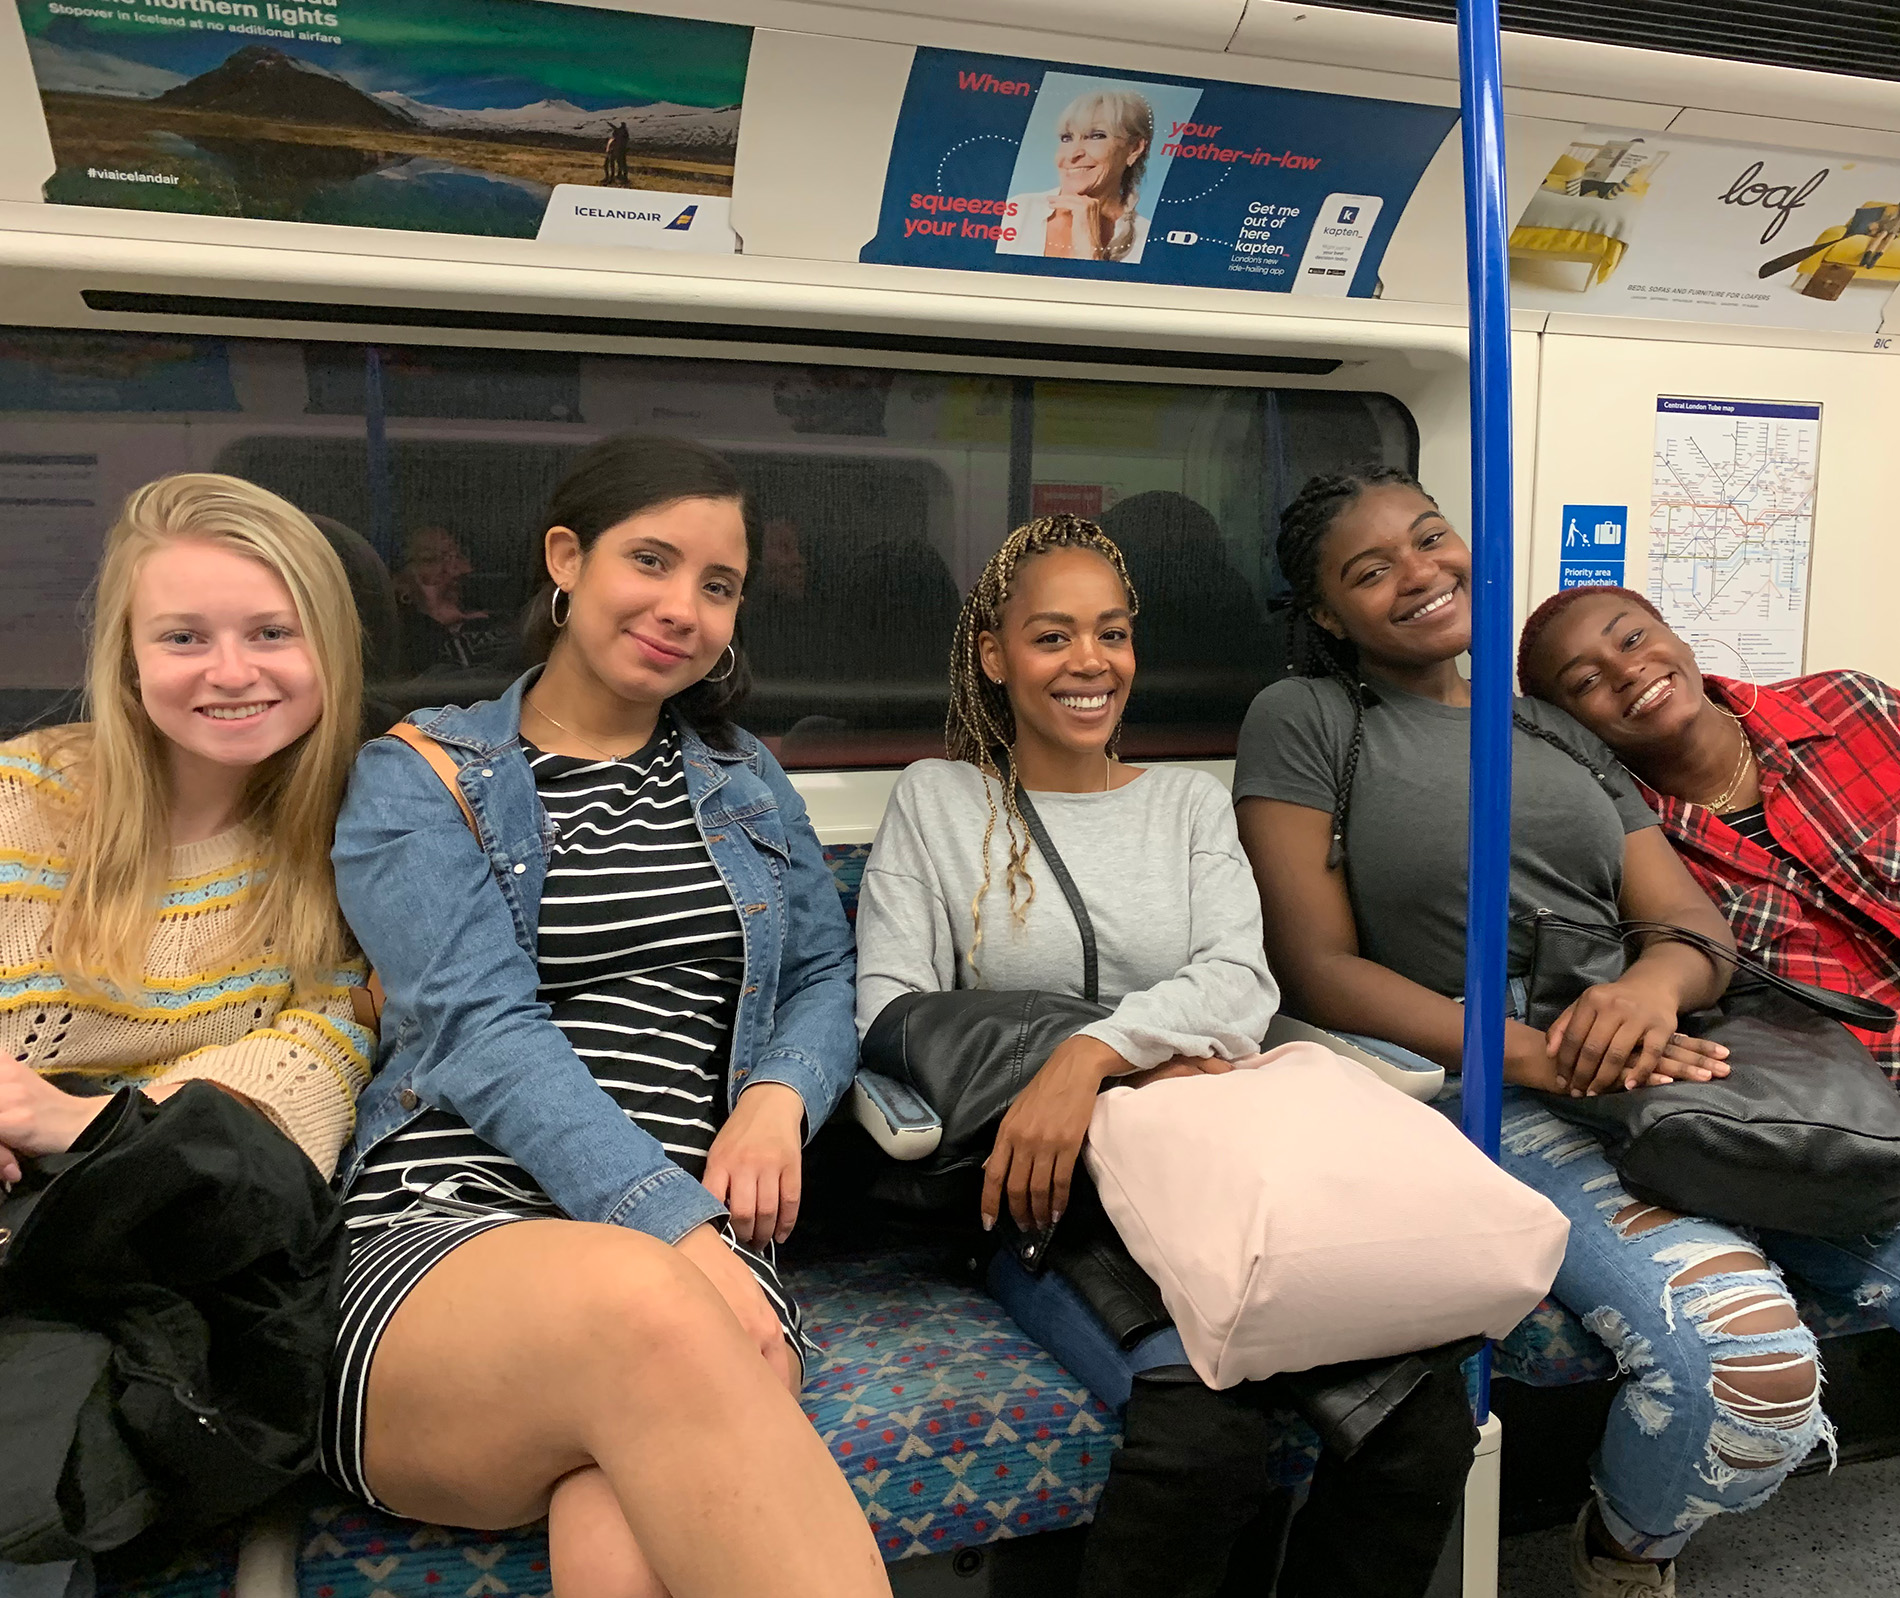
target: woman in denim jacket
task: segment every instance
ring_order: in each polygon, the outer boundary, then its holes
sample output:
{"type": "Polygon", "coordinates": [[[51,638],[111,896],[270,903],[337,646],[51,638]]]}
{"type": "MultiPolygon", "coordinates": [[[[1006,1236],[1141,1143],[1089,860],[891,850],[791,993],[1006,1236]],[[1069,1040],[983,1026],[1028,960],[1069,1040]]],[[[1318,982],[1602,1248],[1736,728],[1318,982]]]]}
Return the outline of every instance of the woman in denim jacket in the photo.
{"type": "Polygon", "coordinates": [[[547,1515],[555,1584],[565,1598],[737,1592],[864,1594],[888,1592],[863,1514],[795,1401],[806,1345],[771,1258],[797,1215],[801,1144],[842,1098],[856,1064],[851,936],[802,804],[772,757],[727,718],[746,680],[733,637],[748,555],[743,491],[725,460],[681,440],[618,438],[590,448],[555,493],[529,646],[548,661],[491,703],[418,712],[411,721],[450,757],[474,830],[425,758],[393,737],[373,741],[359,757],[333,851],[342,906],[387,989],[382,1055],[343,1174],[352,1253],[324,1441],[327,1468],[342,1484],[400,1515],[498,1529],[547,1515]]]}

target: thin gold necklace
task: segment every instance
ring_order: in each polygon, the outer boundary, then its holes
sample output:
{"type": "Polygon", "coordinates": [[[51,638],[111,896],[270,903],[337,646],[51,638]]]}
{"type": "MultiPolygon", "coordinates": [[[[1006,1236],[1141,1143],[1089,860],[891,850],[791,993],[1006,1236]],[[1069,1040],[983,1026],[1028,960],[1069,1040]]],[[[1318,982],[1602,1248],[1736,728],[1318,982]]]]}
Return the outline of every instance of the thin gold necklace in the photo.
{"type": "Polygon", "coordinates": [[[1708,802],[1705,807],[1718,814],[1724,813],[1743,783],[1753,760],[1752,747],[1738,718],[1730,718],[1736,721],[1741,744],[1741,752],[1727,788],[1713,800],[1708,802]]]}
{"type": "Polygon", "coordinates": [[[555,719],[539,706],[525,701],[535,714],[564,733],[582,743],[610,761],[624,760],[638,749],[620,755],[614,754],[555,719]]]}

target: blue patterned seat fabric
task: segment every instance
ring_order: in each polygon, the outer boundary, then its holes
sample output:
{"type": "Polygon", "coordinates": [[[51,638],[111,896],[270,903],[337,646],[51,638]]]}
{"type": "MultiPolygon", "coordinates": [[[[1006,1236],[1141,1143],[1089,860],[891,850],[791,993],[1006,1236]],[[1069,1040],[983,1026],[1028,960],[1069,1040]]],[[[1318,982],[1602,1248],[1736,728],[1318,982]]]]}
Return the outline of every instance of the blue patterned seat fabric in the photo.
{"type": "MultiPolygon", "coordinates": [[[[887,1254],[808,1267],[790,1277],[824,1357],[805,1384],[805,1410],[858,1494],[887,1562],[1085,1523],[1090,1519],[1120,1437],[1117,1418],[1021,1332],[994,1301],[970,1285],[952,1281],[922,1256],[887,1254]]],[[[312,1511],[302,1533],[299,1598],[448,1598],[547,1594],[551,1588],[544,1526],[480,1534],[404,1521],[332,1499],[312,1511]]],[[[1560,1386],[1612,1377],[1617,1367],[1605,1346],[1569,1311],[1548,1298],[1495,1350],[1496,1375],[1535,1386],[1560,1386]]],[[[230,1598],[235,1556],[228,1545],[147,1584],[109,1589],[100,1598],[230,1598]]],[[[1820,1336],[1833,1337],[1886,1324],[1879,1311],[1806,1302],[1803,1313],[1820,1336]]],[[[1317,1440],[1290,1416],[1277,1465],[1289,1486],[1305,1480],[1317,1456],[1317,1440]]],[[[853,913],[868,846],[852,844],[825,851],[848,914],[853,913]]]]}

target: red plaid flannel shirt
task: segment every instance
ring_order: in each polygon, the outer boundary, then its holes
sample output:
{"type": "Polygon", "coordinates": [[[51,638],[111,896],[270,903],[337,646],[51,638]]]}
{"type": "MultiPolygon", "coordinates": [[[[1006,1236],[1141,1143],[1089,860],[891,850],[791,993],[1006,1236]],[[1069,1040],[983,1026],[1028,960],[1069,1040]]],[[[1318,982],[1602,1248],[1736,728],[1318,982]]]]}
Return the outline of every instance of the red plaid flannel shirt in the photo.
{"type": "MultiPolygon", "coordinates": [[[[1738,834],[1710,810],[1640,786],[1687,866],[1728,918],[1741,948],[1779,973],[1835,990],[1858,993],[1900,1010],[1900,699],[1884,683],[1862,673],[1827,672],[1762,687],[1706,676],[1709,696],[1743,718],[1758,760],[1764,810],[1770,833],[1800,870],[1738,834]]],[[[1893,1080],[1900,1085],[1900,1026],[1888,1034],[1859,1033],[1893,1080]]]]}

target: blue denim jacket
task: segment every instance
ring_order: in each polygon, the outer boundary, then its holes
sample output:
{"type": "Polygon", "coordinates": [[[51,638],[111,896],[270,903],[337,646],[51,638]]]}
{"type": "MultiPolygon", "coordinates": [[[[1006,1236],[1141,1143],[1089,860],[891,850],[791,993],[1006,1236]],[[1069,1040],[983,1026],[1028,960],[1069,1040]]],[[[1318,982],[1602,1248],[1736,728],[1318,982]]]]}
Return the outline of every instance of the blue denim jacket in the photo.
{"type": "MultiPolygon", "coordinates": [[[[537,674],[530,672],[497,701],[418,711],[410,719],[451,754],[480,836],[472,835],[438,776],[415,751],[389,736],[370,742],[358,756],[337,828],[333,857],[340,903],[386,991],[378,1072],[358,1103],[357,1129],[341,1173],[349,1181],[369,1149],[431,1106],[450,1110],[524,1167],[571,1218],[630,1226],[671,1243],[725,1210],[600,1090],[539,999],[536,956],[539,904],[555,831],[539,800],[519,735],[522,696],[537,674]]],[[[855,1072],[854,947],[836,889],[798,796],[769,752],[742,732],[738,752],[717,751],[681,722],[684,765],[694,817],[742,917],[745,973],[732,1034],[728,1107],[745,1087],[767,1080],[792,1086],[804,1100],[808,1132],[816,1132],[842,1098],[855,1072]]]]}

